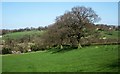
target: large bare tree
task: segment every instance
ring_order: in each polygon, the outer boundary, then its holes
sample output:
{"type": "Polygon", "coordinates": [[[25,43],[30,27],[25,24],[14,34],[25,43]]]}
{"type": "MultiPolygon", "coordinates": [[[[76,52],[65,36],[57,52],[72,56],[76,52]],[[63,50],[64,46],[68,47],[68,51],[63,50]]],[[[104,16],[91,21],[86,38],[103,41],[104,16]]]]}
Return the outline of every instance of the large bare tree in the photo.
{"type": "Polygon", "coordinates": [[[69,33],[68,34],[67,33],[68,37],[72,37],[76,38],[76,39],[78,43],[78,48],[81,48],[81,46],[80,42],[81,38],[82,38],[88,35],[89,33],[88,29],[89,30],[91,27],[92,29],[92,24],[99,21],[100,19],[93,9],[91,8],[87,8],[83,6],[79,7],[80,6],[74,7],[71,9],[72,10],[65,13],[65,14],[56,18],[56,22],[58,23],[62,23],[60,24],[58,24],[62,27],[60,28],[65,27],[69,29],[69,33]]]}
{"type": "Polygon", "coordinates": [[[86,37],[90,35],[92,33],[89,31],[92,31],[94,26],[94,22],[96,22],[100,20],[100,19],[93,9],[91,8],[87,8],[83,6],[79,7],[78,5],[78,7],[74,7],[70,10],[72,11],[68,11],[66,12],[62,15],[56,18],[56,22],[48,27],[48,29],[46,33],[46,34],[43,35],[43,40],[42,38],[44,45],[45,45],[49,47],[56,45],[60,46],[61,49],[63,49],[63,46],[61,45],[67,44],[72,45],[70,46],[77,45],[78,45],[78,48],[81,48],[81,39],[86,37]]]}

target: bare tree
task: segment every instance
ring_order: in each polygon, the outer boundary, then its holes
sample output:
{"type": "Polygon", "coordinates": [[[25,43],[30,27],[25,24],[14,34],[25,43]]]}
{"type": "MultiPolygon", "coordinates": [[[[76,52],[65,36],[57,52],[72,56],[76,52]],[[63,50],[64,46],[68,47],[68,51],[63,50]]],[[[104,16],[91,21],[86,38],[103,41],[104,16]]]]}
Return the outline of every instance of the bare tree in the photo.
{"type": "Polygon", "coordinates": [[[62,26],[60,27],[65,27],[70,29],[68,36],[71,37],[73,37],[77,39],[78,44],[78,48],[81,48],[80,39],[83,37],[88,36],[86,35],[90,32],[86,31],[89,30],[91,28],[93,23],[99,21],[100,19],[97,14],[96,14],[94,10],[91,9],[93,8],[87,8],[83,6],[81,7],[77,6],[79,7],[74,7],[71,9],[72,10],[65,13],[65,14],[56,18],[56,22],[59,23],[62,23],[60,25],[62,26]]]}
{"type": "Polygon", "coordinates": [[[72,46],[76,44],[79,47],[77,48],[81,48],[81,40],[82,38],[87,39],[86,37],[90,36],[91,34],[92,32],[93,34],[92,30],[96,30],[94,28],[94,22],[96,22],[100,20],[100,19],[96,13],[95,14],[94,10],[91,9],[93,8],[87,8],[83,6],[81,7],[74,7],[70,10],[72,11],[65,12],[64,15],[62,15],[56,18],[56,22],[53,24],[49,26],[48,27],[48,28],[45,34],[43,35],[41,41],[42,39],[42,45],[49,47],[51,47],[55,45],[57,45],[62,49],[63,49],[63,45],[66,44],[70,44],[72,46]]]}

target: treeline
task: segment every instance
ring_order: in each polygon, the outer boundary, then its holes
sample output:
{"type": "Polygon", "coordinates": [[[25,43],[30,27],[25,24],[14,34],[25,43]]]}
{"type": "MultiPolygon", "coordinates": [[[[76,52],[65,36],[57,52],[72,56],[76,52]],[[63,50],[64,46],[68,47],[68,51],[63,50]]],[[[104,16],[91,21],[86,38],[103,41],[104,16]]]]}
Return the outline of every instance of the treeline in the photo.
{"type": "MultiPolygon", "coordinates": [[[[3,35],[8,33],[19,32],[28,31],[37,30],[41,31],[42,30],[47,30],[49,28],[46,26],[44,27],[40,27],[36,28],[32,27],[31,28],[27,27],[27,28],[13,29],[14,30],[4,29],[0,30],[0,35],[3,35]]],[[[95,24],[96,29],[107,31],[112,30],[117,30],[115,31],[120,30],[120,26],[119,25],[117,26],[113,25],[101,24],[95,24]]]]}
{"type": "Polygon", "coordinates": [[[27,27],[27,28],[14,29],[12,30],[6,29],[2,29],[1,32],[2,35],[9,33],[19,32],[28,31],[37,30],[41,31],[42,30],[46,30],[48,27],[47,26],[43,27],[41,26],[37,28],[30,27],[32,28],[27,27]]]}
{"type": "Polygon", "coordinates": [[[103,24],[96,24],[95,26],[97,27],[95,28],[101,30],[106,31],[113,30],[118,31],[119,30],[120,32],[120,26],[118,25],[119,26],[115,25],[117,26],[113,25],[103,24]]]}

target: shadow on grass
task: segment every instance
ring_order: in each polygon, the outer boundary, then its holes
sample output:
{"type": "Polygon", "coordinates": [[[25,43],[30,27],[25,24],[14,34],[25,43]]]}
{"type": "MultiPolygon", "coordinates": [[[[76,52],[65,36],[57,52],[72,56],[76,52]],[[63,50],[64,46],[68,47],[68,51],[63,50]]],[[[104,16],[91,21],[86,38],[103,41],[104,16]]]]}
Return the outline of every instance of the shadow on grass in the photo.
{"type": "Polygon", "coordinates": [[[110,68],[111,69],[116,69],[118,72],[120,69],[120,57],[119,59],[115,61],[110,64],[109,63],[106,67],[110,68]]]}
{"type": "MultiPolygon", "coordinates": [[[[60,47],[54,47],[49,49],[48,52],[53,52],[51,54],[59,53],[63,53],[73,50],[78,49],[78,47],[76,46],[64,45],[63,44],[63,49],[60,49],[60,47]]],[[[91,45],[82,45],[82,48],[90,46],[91,45]]]]}
{"type": "Polygon", "coordinates": [[[76,47],[65,46],[63,47],[65,48],[61,49],[58,47],[52,48],[48,50],[50,51],[47,51],[52,53],[50,54],[60,53],[64,53],[78,48],[76,47]]]}

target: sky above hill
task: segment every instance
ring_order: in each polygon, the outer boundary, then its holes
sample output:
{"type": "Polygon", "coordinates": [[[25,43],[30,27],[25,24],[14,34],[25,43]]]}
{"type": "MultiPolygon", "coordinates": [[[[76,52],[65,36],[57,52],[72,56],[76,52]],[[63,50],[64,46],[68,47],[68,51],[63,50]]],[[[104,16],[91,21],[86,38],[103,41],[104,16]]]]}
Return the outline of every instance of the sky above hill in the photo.
{"type": "Polygon", "coordinates": [[[33,27],[46,26],[51,24],[55,22],[55,19],[56,17],[61,15],[64,14],[65,11],[67,11],[71,10],[72,7],[77,6],[82,6],[89,7],[93,8],[93,9],[96,13],[97,14],[101,17],[102,20],[99,22],[98,23],[106,24],[111,25],[118,25],[118,3],[116,2],[4,2],[0,3],[0,9],[2,5],[2,13],[0,12],[2,15],[2,28],[9,29],[22,28],[29,27],[33,27]]]}

